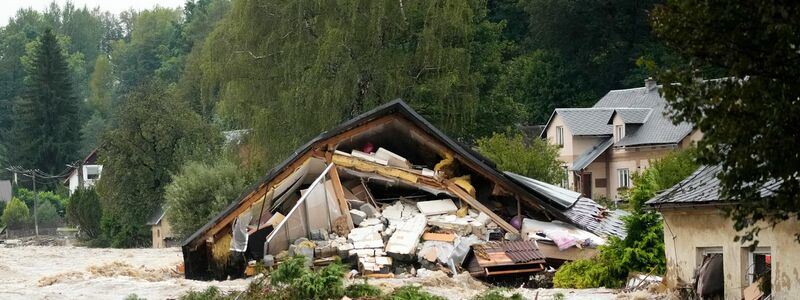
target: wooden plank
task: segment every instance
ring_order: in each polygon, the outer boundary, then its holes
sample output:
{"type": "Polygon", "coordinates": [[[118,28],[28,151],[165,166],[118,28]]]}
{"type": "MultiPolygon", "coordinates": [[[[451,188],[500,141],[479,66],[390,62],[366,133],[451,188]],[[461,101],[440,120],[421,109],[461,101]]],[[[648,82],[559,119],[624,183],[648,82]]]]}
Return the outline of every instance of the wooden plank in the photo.
{"type": "Polygon", "coordinates": [[[286,168],[273,180],[269,182],[263,182],[258,188],[242,199],[237,207],[230,213],[226,215],[216,223],[199,238],[192,242],[191,248],[194,248],[209,237],[213,236],[218,232],[230,224],[241,214],[251,207],[250,206],[266,195],[274,186],[268,184],[276,182],[279,184],[291,174],[297,171],[311,156],[311,152],[307,152],[286,168]]]}
{"type": "Polygon", "coordinates": [[[349,206],[344,194],[344,192],[338,172],[336,165],[330,169],[329,174],[334,190],[337,199],[339,204],[340,210],[342,214],[346,218],[349,229],[353,229],[354,227],[353,221],[349,211],[349,206]]]}
{"type": "Polygon", "coordinates": [[[480,211],[485,213],[496,223],[502,228],[508,232],[519,234],[519,231],[510,224],[494,213],[488,208],[474,198],[461,188],[454,184],[452,181],[448,180],[446,183],[447,189],[456,195],[472,207],[480,211]]]}

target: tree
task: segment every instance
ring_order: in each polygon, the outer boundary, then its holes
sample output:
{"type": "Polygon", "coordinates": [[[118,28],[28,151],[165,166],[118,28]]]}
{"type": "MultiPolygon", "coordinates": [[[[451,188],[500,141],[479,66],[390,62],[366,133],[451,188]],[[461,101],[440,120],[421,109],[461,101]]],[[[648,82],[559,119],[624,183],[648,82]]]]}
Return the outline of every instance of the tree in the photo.
{"type": "Polygon", "coordinates": [[[634,187],[625,194],[629,202],[630,215],[624,216],[623,219],[627,233],[626,238],[610,237],[606,245],[600,247],[601,253],[593,259],[576,261],[562,266],[555,275],[554,282],[555,287],[569,288],[616,287],[622,285],[630,272],[635,271],[658,274],[663,274],[666,270],[666,259],[664,249],[663,224],[660,215],[656,212],[644,209],[644,203],[655,196],[658,191],[671,187],[692,174],[699,167],[695,161],[696,153],[694,149],[673,152],[662,158],[651,161],[650,167],[642,172],[633,176],[634,187]]]}
{"type": "Polygon", "coordinates": [[[502,26],[487,19],[486,4],[481,1],[429,2],[366,1],[353,1],[342,5],[305,1],[280,1],[265,5],[257,1],[233,1],[230,12],[209,35],[203,45],[193,82],[199,86],[184,92],[200,111],[217,111],[223,125],[232,128],[252,128],[252,152],[268,166],[277,161],[313,135],[388,101],[402,98],[446,133],[470,142],[480,136],[502,129],[521,119],[517,114],[523,111],[505,99],[501,102],[481,96],[490,91],[495,79],[488,75],[501,72],[506,46],[501,37],[502,26]],[[496,119],[506,120],[502,126],[492,122],[496,119]],[[262,143],[267,140],[280,142],[262,143]]]}
{"type": "Polygon", "coordinates": [[[94,188],[79,188],[71,196],[67,210],[68,220],[79,227],[81,233],[92,239],[100,236],[100,223],[102,215],[102,210],[99,198],[94,188]]]}
{"type": "Polygon", "coordinates": [[[37,168],[52,175],[63,171],[65,164],[75,159],[80,139],[78,129],[78,102],[73,95],[72,84],[70,80],[68,67],[56,38],[51,30],[45,30],[39,40],[39,45],[35,50],[31,59],[31,68],[27,71],[26,86],[26,93],[14,107],[15,117],[13,130],[15,163],[28,167],[37,168]]]}
{"type": "Polygon", "coordinates": [[[559,150],[558,146],[549,144],[545,139],[534,138],[528,142],[524,141],[522,134],[509,130],[504,133],[496,133],[490,137],[482,138],[477,141],[477,150],[483,155],[495,162],[500,170],[512,172],[535,179],[551,183],[560,183],[564,178],[565,174],[561,165],[562,162],[558,160],[559,150]]]}
{"type": "Polygon", "coordinates": [[[7,205],[4,210],[2,216],[2,220],[4,224],[10,228],[18,229],[30,223],[30,213],[28,207],[18,198],[14,197],[7,205]]]}
{"type": "Polygon", "coordinates": [[[800,178],[796,175],[800,169],[800,159],[795,148],[800,142],[800,132],[797,125],[800,120],[800,71],[797,67],[800,57],[797,48],[800,43],[800,6],[790,2],[750,1],[735,4],[723,1],[670,1],[654,9],[652,21],[653,30],[672,49],[689,60],[689,65],[660,69],[659,81],[666,83],[662,91],[670,105],[674,122],[691,122],[705,134],[699,145],[699,161],[704,164],[721,165],[720,182],[720,198],[735,203],[727,209],[736,230],[744,231],[741,237],[744,241],[753,240],[761,229],[760,222],[774,225],[787,219],[800,219],[800,178]],[[770,195],[763,195],[757,190],[774,180],[782,181],[770,195]],[[718,79],[703,79],[708,74],[697,70],[717,69],[720,73],[718,79]]]}
{"type": "Polygon", "coordinates": [[[172,181],[166,188],[165,197],[167,209],[166,213],[173,231],[180,236],[187,237],[201,227],[239,196],[248,183],[247,178],[239,169],[236,164],[226,159],[221,159],[211,164],[200,162],[189,162],[183,166],[177,174],[173,176],[172,181]]]}
{"type": "Polygon", "coordinates": [[[100,161],[104,166],[103,176],[96,187],[101,199],[105,223],[110,232],[105,232],[114,247],[129,247],[149,244],[149,231],[144,225],[151,213],[164,202],[164,189],[171,181],[171,173],[177,172],[184,161],[214,156],[222,140],[221,133],[203,123],[198,116],[184,104],[171,98],[162,85],[157,83],[149,83],[132,92],[119,111],[117,127],[103,134],[100,150],[100,161]]]}

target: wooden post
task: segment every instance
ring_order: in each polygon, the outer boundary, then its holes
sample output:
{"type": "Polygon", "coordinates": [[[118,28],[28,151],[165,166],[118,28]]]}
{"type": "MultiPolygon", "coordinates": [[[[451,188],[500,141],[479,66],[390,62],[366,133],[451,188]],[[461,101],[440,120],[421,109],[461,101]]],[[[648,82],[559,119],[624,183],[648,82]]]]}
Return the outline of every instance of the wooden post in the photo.
{"type": "Polygon", "coordinates": [[[349,211],[349,206],[346,199],[344,195],[344,191],[342,186],[336,165],[330,169],[329,173],[335,194],[339,204],[342,215],[346,218],[349,229],[353,229],[354,227],[353,221],[349,211]]]}

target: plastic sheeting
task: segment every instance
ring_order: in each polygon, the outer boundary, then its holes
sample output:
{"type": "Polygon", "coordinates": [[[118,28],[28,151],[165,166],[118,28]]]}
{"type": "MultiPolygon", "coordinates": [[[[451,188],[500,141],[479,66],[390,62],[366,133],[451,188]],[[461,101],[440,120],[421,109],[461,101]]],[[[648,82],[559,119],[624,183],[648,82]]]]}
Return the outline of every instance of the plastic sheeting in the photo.
{"type": "Polygon", "coordinates": [[[250,222],[252,218],[252,214],[248,211],[248,212],[241,215],[235,220],[232,231],[232,237],[230,250],[240,252],[246,251],[249,237],[247,227],[250,222]]]}

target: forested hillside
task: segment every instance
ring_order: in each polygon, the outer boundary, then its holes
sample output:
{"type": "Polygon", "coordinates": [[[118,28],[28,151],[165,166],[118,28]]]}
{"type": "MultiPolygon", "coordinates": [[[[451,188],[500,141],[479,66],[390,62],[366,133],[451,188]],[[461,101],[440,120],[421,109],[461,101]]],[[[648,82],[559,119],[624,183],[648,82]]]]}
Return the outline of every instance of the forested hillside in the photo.
{"type": "Polygon", "coordinates": [[[75,160],[99,145],[103,133],[116,125],[115,114],[129,94],[144,83],[156,82],[169,91],[170,99],[191,107],[203,120],[222,130],[252,128],[253,157],[264,169],[311,136],[335,124],[392,99],[403,98],[443,130],[467,143],[515,124],[542,124],[555,107],[588,106],[609,89],[638,86],[647,75],[647,63],[670,61],[666,49],[652,38],[646,16],[656,1],[616,1],[579,3],[561,0],[511,1],[349,1],[345,3],[311,1],[189,0],[183,9],[157,8],[113,14],[91,8],[52,4],[46,11],[20,10],[0,32],[0,124],[1,158],[7,161],[14,147],[14,111],[25,91],[26,67],[38,37],[49,27],[53,30],[67,62],[75,99],[81,108],[78,113],[80,142],[80,149],[66,154],[75,160]]]}

